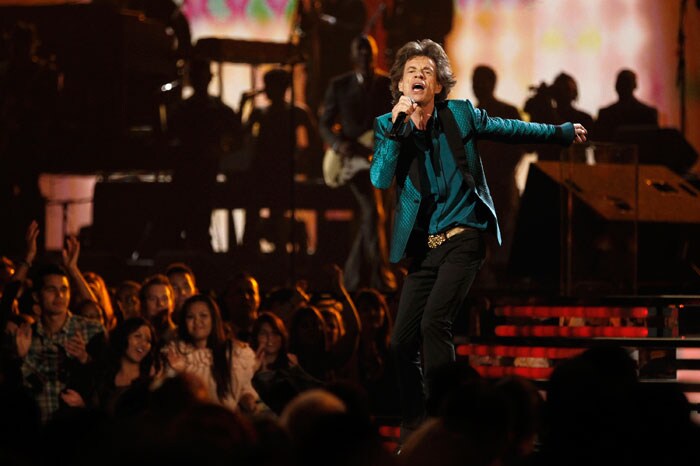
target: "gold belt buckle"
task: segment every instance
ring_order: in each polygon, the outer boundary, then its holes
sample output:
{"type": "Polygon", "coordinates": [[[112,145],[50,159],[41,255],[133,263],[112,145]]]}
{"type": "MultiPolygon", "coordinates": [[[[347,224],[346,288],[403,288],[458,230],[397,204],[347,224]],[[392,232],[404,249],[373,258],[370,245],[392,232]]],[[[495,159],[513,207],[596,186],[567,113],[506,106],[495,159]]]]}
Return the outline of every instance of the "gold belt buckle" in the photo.
{"type": "Polygon", "coordinates": [[[437,233],[439,234],[429,235],[428,238],[428,246],[431,250],[432,249],[436,248],[442,244],[447,240],[447,235],[444,233],[437,233]]]}

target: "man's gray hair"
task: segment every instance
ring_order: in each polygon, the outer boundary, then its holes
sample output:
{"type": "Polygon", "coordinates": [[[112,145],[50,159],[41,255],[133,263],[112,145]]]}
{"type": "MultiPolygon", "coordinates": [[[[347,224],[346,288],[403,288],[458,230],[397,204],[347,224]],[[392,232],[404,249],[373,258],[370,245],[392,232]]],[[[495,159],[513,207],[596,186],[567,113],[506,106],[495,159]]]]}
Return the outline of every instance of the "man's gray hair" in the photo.
{"type": "Polygon", "coordinates": [[[394,104],[398,101],[402,94],[398,89],[398,84],[402,78],[406,62],[415,57],[422,56],[428,57],[434,61],[436,66],[436,76],[437,82],[443,86],[442,91],[435,96],[435,101],[438,102],[445,100],[447,96],[456,83],[456,80],[453,74],[449,59],[445,51],[441,45],[429,39],[424,39],[419,41],[412,41],[407,43],[398,50],[390,72],[391,84],[391,88],[394,104]]]}

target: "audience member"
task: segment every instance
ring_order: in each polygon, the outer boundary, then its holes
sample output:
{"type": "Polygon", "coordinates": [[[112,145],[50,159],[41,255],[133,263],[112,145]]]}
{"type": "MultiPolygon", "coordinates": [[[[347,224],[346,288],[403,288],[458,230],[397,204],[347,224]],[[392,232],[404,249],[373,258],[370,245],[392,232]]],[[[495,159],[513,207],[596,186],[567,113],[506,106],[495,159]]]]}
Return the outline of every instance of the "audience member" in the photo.
{"type": "Polygon", "coordinates": [[[195,276],[190,267],[183,263],[173,263],[168,266],[165,273],[173,289],[175,300],[174,319],[178,320],[184,301],[200,292],[197,288],[195,276]]]}
{"type": "Polygon", "coordinates": [[[110,334],[109,349],[106,362],[103,366],[96,388],[96,404],[110,413],[114,413],[118,406],[123,406],[122,397],[129,390],[149,384],[160,368],[160,357],[155,340],[156,336],[153,328],[149,321],[141,317],[134,317],[126,320],[117,326],[110,334]]]}
{"type": "Polygon", "coordinates": [[[124,280],[117,288],[115,295],[115,301],[119,310],[117,316],[123,320],[126,320],[133,317],[137,317],[141,316],[141,301],[139,297],[141,288],[140,284],[131,280],[124,280]]]}
{"type": "Polygon", "coordinates": [[[254,413],[258,408],[259,396],[251,385],[256,366],[255,355],[247,343],[228,339],[225,333],[223,321],[218,307],[213,299],[204,295],[196,295],[185,301],[178,325],[178,339],[168,344],[166,348],[168,364],[175,372],[185,372],[196,376],[204,383],[209,399],[232,410],[241,410],[248,413],[254,413]]]}
{"type": "Polygon", "coordinates": [[[357,358],[358,381],[366,390],[371,411],[376,415],[393,416],[398,415],[399,406],[396,395],[398,388],[393,360],[390,356],[389,347],[392,323],[388,305],[384,296],[375,289],[362,289],[357,292],[354,300],[361,322],[361,330],[357,358]]]}
{"type": "Polygon", "coordinates": [[[243,342],[251,343],[251,333],[253,324],[257,318],[261,302],[258,281],[251,275],[245,272],[236,275],[226,284],[220,298],[220,303],[224,318],[229,325],[236,339],[243,342]]]}
{"type": "Polygon", "coordinates": [[[172,319],[175,304],[174,299],[174,292],[170,283],[166,276],[161,274],[156,274],[145,279],[141,287],[140,294],[141,307],[143,316],[150,322],[156,333],[156,339],[162,347],[174,339],[176,334],[175,325],[172,319]]]}
{"type": "Polygon", "coordinates": [[[68,307],[71,293],[67,272],[56,266],[47,266],[40,270],[36,278],[33,294],[41,309],[41,317],[34,325],[24,324],[16,332],[16,349],[18,357],[22,359],[22,373],[25,385],[30,389],[39,406],[43,423],[48,422],[61,406],[72,406],[80,396],[86,397],[89,390],[91,371],[95,369],[92,364],[101,353],[104,343],[104,328],[98,323],[70,313],[68,307]]]}
{"type": "Polygon", "coordinates": [[[95,272],[84,272],[84,277],[86,282],[90,288],[94,297],[96,298],[96,302],[100,307],[104,316],[103,326],[109,331],[115,327],[119,320],[114,311],[109,291],[103,278],[95,272]]]}
{"type": "Polygon", "coordinates": [[[106,314],[104,310],[101,305],[97,302],[92,300],[84,300],[78,304],[74,306],[75,314],[83,317],[89,320],[97,322],[101,325],[106,328],[106,323],[107,319],[106,314]]]}
{"type": "Polygon", "coordinates": [[[280,415],[286,405],[297,395],[305,390],[320,386],[322,382],[313,378],[300,367],[296,356],[287,352],[288,335],[283,323],[277,316],[268,312],[262,312],[253,326],[252,347],[256,352],[258,368],[253,379],[253,385],[263,401],[274,412],[280,415]]]}
{"type": "Polygon", "coordinates": [[[292,319],[296,311],[302,307],[308,306],[310,298],[306,292],[299,286],[293,287],[280,287],[274,288],[267,294],[261,308],[270,311],[282,320],[286,328],[290,327],[292,319]]]}

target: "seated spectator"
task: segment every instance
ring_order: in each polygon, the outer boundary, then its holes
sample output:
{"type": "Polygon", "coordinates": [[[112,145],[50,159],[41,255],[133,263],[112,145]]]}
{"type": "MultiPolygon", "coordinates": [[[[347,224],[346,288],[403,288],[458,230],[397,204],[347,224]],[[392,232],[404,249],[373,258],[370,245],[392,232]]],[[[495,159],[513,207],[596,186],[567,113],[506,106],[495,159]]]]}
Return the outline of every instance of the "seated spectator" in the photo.
{"type": "Polygon", "coordinates": [[[283,323],[280,318],[271,313],[262,312],[253,326],[253,339],[252,347],[256,352],[258,363],[258,368],[253,379],[253,386],[267,406],[276,413],[280,414],[287,403],[304,390],[320,386],[322,382],[310,376],[299,366],[296,356],[287,352],[288,335],[283,323]]]}
{"type": "Polygon", "coordinates": [[[211,297],[196,294],[184,303],[178,327],[178,340],[167,344],[167,360],[169,365],[175,372],[192,374],[199,378],[206,387],[209,399],[213,402],[224,405],[230,409],[251,413],[256,412],[259,399],[258,395],[251,385],[255,369],[255,354],[246,343],[226,338],[222,318],[218,307],[211,297]]]}

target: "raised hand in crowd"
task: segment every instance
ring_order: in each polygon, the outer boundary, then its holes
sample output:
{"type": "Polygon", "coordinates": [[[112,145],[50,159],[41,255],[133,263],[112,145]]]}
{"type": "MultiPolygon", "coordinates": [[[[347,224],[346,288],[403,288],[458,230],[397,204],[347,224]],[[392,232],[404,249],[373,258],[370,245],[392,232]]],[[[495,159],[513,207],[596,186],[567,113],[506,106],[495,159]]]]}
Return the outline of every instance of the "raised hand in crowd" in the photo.
{"type": "Polygon", "coordinates": [[[165,355],[168,364],[175,372],[180,373],[185,371],[186,367],[186,359],[184,355],[180,353],[176,347],[173,345],[168,347],[165,355]]]}
{"type": "Polygon", "coordinates": [[[78,266],[78,261],[80,253],[80,243],[76,236],[68,236],[66,239],[66,245],[62,252],[63,264],[70,277],[76,286],[78,298],[77,302],[88,300],[99,302],[98,298],[88,284],[81,272],[78,266]]]}
{"type": "Polygon", "coordinates": [[[17,328],[15,335],[16,348],[17,354],[20,358],[24,358],[28,353],[31,346],[32,338],[32,330],[31,325],[27,322],[26,322],[17,328]]]}

